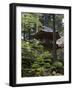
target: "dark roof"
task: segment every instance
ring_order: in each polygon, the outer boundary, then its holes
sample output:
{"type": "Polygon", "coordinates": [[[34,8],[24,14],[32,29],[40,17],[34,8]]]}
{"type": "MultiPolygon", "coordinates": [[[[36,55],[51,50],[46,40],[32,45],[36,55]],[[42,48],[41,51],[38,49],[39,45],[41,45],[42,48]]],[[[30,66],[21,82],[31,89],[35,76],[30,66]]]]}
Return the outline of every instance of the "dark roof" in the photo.
{"type": "MultiPolygon", "coordinates": [[[[43,25],[43,29],[35,34],[34,36],[36,39],[40,39],[44,38],[48,39],[53,40],[53,30],[51,28],[44,26],[43,25]]],[[[57,31],[56,33],[56,39],[59,39],[60,37],[59,33],[57,31]]]]}

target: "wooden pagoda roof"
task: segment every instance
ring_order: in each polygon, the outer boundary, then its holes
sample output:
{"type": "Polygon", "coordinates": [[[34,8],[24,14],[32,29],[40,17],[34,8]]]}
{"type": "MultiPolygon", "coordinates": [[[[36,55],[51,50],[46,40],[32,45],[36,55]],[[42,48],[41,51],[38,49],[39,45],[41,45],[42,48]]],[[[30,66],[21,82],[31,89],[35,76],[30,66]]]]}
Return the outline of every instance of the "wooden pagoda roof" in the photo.
{"type": "MultiPolygon", "coordinates": [[[[53,29],[52,29],[48,27],[43,27],[45,28],[35,34],[34,37],[37,39],[44,39],[42,38],[53,40],[53,29]]],[[[58,32],[56,32],[56,40],[60,38],[60,36],[58,32]]]]}

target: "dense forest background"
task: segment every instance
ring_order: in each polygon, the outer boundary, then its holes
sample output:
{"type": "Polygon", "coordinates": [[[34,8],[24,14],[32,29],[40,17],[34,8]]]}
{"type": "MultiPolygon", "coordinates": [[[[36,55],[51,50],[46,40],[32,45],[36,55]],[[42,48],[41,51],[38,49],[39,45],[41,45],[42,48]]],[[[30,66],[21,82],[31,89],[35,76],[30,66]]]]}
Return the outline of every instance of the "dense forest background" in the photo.
{"type": "MultiPolygon", "coordinates": [[[[21,36],[22,41],[21,42],[21,48],[22,52],[21,54],[22,58],[22,62],[21,65],[22,63],[21,67],[22,65],[21,73],[22,77],[26,77],[39,76],[55,76],[64,75],[64,24],[63,19],[64,21],[64,15],[60,14],[55,14],[55,18],[53,18],[53,14],[36,13],[26,13],[22,12],[21,15],[21,27],[22,31],[21,36]],[[53,53],[52,53],[54,48],[53,47],[53,40],[51,38],[47,38],[49,39],[44,41],[43,40],[39,38],[38,40],[37,37],[38,39],[37,35],[35,39],[34,35],[35,37],[36,33],[40,33],[43,29],[48,29],[53,30],[54,28],[53,29],[54,25],[53,27],[54,24],[53,24],[55,21],[55,32],[58,32],[60,37],[59,39],[56,39],[56,58],[54,61],[53,53]],[[42,43],[46,42],[45,43],[45,44],[42,43]]],[[[44,33],[43,35],[45,35],[44,33]]],[[[47,31],[46,32],[47,34],[47,31]]],[[[53,31],[52,32],[53,34],[53,31]]]]}

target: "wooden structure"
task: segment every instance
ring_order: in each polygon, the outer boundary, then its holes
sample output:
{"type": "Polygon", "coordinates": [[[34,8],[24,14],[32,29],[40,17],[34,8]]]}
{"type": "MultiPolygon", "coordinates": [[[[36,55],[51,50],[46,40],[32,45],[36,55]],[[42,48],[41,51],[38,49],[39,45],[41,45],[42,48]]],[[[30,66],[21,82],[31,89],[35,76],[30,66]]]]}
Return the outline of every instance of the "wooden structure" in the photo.
{"type": "MultiPolygon", "coordinates": [[[[36,33],[35,32],[34,38],[35,38],[41,41],[42,44],[46,47],[53,48],[53,30],[50,28],[45,26],[43,27],[45,28],[40,31],[36,33]]],[[[56,39],[57,41],[60,37],[58,32],[56,32],[56,39]]]]}

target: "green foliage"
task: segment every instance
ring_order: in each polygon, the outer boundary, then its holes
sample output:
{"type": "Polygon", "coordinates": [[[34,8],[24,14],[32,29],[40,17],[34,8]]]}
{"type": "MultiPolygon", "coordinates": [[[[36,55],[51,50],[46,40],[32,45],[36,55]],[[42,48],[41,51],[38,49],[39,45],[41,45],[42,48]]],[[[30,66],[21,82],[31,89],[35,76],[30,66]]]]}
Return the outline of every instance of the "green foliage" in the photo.
{"type": "Polygon", "coordinates": [[[63,65],[62,62],[57,61],[53,64],[56,68],[60,68],[64,66],[63,65]]]}
{"type": "Polygon", "coordinates": [[[53,63],[52,55],[50,51],[49,53],[49,50],[45,50],[44,48],[40,43],[40,41],[39,41],[35,39],[28,42],[29,41],[22,41],[22,74],[23,78],[24,76],[38,76],[51,75],[55,75],[53,70],[55,70],[55,73],[61,73],[56,70],[60,69],[63,69],[63,62],[59,62],[61,61],[59,60],[53,63]],[[28,72],[28,75],[27,74],[28,72]]]}
{"type": "Polygon", "coordinates": [[[39,17],[38,14],[32,13],[24,13],[26,14],[22,13],[22,19],[21,17],[22,25],[22,31],[28,32],[30,29],[30,32],[32,28],[36,28],[36,24],[39,24],[38,25],[38,27],[42,25],[43,24],[39,21],[39,17]],[[37,19],[38,21],[38,23],[37,23],[37,19]],[[24,28],[25,26],[25,30],[24,28]]]}

